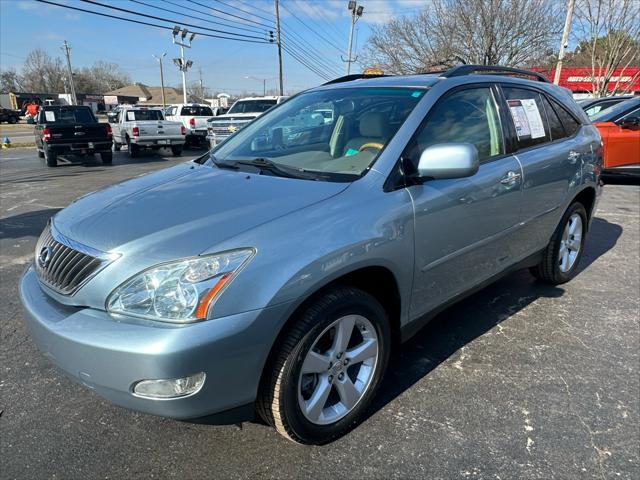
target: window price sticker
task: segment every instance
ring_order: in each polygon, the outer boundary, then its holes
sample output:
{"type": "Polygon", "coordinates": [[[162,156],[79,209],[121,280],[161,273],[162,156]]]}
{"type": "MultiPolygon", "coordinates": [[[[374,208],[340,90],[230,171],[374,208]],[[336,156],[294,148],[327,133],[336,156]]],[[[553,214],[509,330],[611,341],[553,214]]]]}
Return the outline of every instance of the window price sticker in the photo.
{"type": "Polygon", "coordinates": [[[531,138],[533,139],[543,137],[546,135],[543,122],[537,105],[535,99],[521,99],[517,100],[508,100],[508,104],[515,126],[517,135],[519,139],[524,138],[531,138]]]}
{"type": "Polygon", "coordinates": [[[55,122],[55,112],[53,111],[45,111],[45,118],[47,122],[55,122]]]}

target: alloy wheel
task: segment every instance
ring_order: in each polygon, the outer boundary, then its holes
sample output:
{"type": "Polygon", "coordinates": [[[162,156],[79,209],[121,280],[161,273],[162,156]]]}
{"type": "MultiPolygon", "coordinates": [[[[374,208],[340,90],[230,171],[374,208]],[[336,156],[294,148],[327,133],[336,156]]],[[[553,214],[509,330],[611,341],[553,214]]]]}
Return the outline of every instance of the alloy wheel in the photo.
{"type": "Polygon", "coordinates": [[[566,273],[573,267],[580,251],[582,245],[583,225],[582,218],[578,213],[574,213],[569,219],[566,225],[561,238],[558,258],[559,268],[561,272],[566,273]]]}

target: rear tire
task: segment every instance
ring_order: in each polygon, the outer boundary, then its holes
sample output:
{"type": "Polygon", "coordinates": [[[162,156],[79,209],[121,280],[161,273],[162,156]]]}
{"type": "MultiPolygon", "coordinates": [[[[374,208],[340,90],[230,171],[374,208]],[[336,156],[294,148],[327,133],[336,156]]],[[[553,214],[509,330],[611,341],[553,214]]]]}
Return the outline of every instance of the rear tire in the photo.
{"type": "Polygon", "coordinates": [[[11,116],[8,119],[8,123],[11,124],[16,124],[18,121],[19,120],[15,117],[11,116]]]}
{"type": "Polygon", "coordinates": [[[132,158],[136,158],[139,156],[140,150],[139,146],[131,143],[130,139],[127,136],[127,143],[129,156],[132,158]]]}
{"type": "Polygon", "coordinates": [[[182,155],[183,147],[182,145],[177,145],[179,146],[171,146],[172,155],[177,157],[182,155]]]}
{"type": "Polygon", "coordinates": [[[112,152],[108,151],[110,152],[101,152],[100,155],[101,159],[103,164],[110,165],[112,164],[113,156],[112,152]]]}
{"type": "Polygon", "coordinates": [[[259,415],[286,438],[294,442],[306,444],[324,444],[344,435],[362,419],[383,377],[389,357],[391,341],[390,324],[385,310],[373,296],[356,288],[345,286],[330,289],[316,299],[300,314],[289,328],[275,352],[272,362],[265,372],[256,404],[259,415]]]}
{"type": "Polygon", "coordinates": [[[564,214],[549,243],[543,253],[543,257],[540,263],[530,269],[531,274],[542,282],[554,285],[566,283],[575,277],[584,250],[588,221],[586,210],[581,203],[575,201],[564,214]]]}
{"type": "Polygon", "coordinates": [[[45,149],[43,155],[45,159],[46,163],[48,167],[57,167],[57,153],[49,150],[50,149],[45,149]]]}
{"type": "Polygon", "coordinates": [[[114,142],[112,146],[113,151],[120,151],[122,147],[122,144],[114,142]]]}
{"type": "Polygon", "coordinates": [[[39,150],[38,151],[38,157],[40,158],[44,158],[44,156],[45,156],[43,151],[39,150]]]}

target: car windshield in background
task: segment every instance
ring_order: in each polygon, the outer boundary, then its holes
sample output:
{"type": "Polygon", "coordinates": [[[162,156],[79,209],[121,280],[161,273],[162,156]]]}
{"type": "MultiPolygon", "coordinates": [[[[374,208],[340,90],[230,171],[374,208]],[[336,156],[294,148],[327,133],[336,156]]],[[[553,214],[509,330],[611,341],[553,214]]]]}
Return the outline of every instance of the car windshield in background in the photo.
{"type": "Polygon", "coordinates": [[[69,124],[90,123],[94,123],[97,121],[89,108],[68,108],[60,107],[62,108],[48,109],[44,110],[44,122],[47,123],[69,124]]]}
{"type": "Polygon", "coordinates": [[[210,107],[202,106],[187,106],[182,108],[181,116],[213,116],[213,112],[210,107]]]}
{"type": "Polygon", "coordinates": [[[298,171],[304,179],[315,173],[315,179],[334,181],[352,181],[363,174],[390,140],[422,97],[426,90],[422,89],[390,88],[342,88],[302,93],[255,120],[212,151],[214,161],[221,165],[242,165],[251,160],[260,160],[260,164],[270,163],[293,172],[298,171]]]}
{"type": "Polygon", "coordinates": [[[268,110],[277,104],[277,100],[249,100],[245,101],[240,101],[235,103],[227,113],[229,114],[252,113],[262,113],[268,110]]]}
{"type": "Polygon", "coordinates": [[[615,120],[618,116],[622,114],[631,108],[640,106],[640,97],[638,98],[633,98],[620,102],[615,105],[608,108],[602,110],[589,119],[593,122],[604,122],[611,121],[615,120]]]}
{"type": "Polygon", "coordinates": [[[149,121],[158,120],[163,120],[163,116],[161,110],[130,110],[126,112],[126,121],[144,121],[151,120],[149,121]]]}

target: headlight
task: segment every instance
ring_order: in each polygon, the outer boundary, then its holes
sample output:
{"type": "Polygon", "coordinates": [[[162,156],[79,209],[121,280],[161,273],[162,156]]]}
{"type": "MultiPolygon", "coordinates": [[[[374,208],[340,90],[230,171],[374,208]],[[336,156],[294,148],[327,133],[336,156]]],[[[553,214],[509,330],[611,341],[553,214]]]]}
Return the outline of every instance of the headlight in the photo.
{"type": "Polygon", "coordinates": [[[240,249],[212,255],[207,255],[159,265],[146,270],[128,280],[113,291],[107,300],[107,310],[112,313],[117,313],[163,321],[179,323],[186,323],[207,318],[209,308],[235,276],[254,255],[255,249],[240,249]]]}

